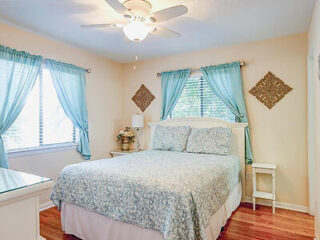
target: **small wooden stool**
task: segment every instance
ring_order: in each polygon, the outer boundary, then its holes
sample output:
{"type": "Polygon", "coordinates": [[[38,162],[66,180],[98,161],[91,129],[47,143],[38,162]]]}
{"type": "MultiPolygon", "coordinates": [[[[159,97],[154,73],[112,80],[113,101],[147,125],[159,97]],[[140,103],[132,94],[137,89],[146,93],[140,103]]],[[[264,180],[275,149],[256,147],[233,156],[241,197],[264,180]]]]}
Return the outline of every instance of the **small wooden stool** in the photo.
{"type": "Polygon", "coordinates": [[[270,164],[254,163],[253,165],[252,163],[252,167],[253,187],[253,195],[252,193],[253,201],[253,210],[255,210],[256,198],[262,198],[270,200],[272,200],[272,210],[274,214],[275,212],[275,203],[276,205],[275,198],[276,198],[275,193],[276,173],[276,165],[274,164],[270,164]],[[272,193],[267,192],[257,191],[256,173],[272,174],[272,193]]]}

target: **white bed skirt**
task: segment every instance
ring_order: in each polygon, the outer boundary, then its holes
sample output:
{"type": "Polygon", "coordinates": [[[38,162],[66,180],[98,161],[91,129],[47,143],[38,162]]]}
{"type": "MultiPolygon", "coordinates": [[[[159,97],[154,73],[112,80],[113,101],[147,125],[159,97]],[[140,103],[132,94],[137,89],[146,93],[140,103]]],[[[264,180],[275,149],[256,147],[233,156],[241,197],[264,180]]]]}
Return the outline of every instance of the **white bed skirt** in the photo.
{"type": "MultiPolygon", "coordinates": [[[[63,201],[62,205],[61,218],[62,228],[65,233],[74,235],[84,240],[160,240],[164,240],[163,236],[157,231],[140,227],[135,225],[124,223],[110,219],[110,218],[89,211],[71,204],[65,203],[63,201]]],[[[233,211],[237,209],[241,201],[242,190],[240,182],[230,195],[227,200],[220,208],[210,219],[208,227],[206,229],[206,236],[207,240],[216,240],[220,233],[221,229],[226,223],[233,211]]]]}

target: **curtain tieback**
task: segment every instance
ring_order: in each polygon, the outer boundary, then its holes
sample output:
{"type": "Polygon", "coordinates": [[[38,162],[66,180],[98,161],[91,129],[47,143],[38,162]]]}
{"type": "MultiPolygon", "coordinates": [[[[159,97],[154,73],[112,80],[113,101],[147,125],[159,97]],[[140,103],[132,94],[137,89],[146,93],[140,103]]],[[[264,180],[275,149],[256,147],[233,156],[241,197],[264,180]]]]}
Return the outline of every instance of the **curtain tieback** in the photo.
{"type": "Polygon", "coordinates": [[[240,115],[236,115],[236,118],[240,119],[244,118],[244,115],[242,114],[238,114],[240,115]]]}
{"type": "Polygon", "coordinates": [[[240,114],[238,115],[236,115],[236,122],[242,122],[242,121],[245,116],[246,115],[240,114]]]}

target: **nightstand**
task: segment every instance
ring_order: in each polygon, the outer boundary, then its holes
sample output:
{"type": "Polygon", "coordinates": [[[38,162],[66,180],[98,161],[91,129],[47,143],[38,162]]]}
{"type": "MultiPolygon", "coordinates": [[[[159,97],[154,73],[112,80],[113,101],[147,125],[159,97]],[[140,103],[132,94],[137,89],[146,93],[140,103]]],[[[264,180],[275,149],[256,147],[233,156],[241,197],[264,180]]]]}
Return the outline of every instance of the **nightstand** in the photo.
{"type": "Polygon", "coordinates": [[[270,200],[272,200],[272,210],[274,214],[275,212],[275,200],[276,196],[275,194],[276,174],[276,166],[277,165],[273,164],[254,163],[253,165],[252,163],[252,167],[253,187],[253,195],[252,193],[253,201],[253,210],[255,210],[256,198],[262,198],[270,200]],[[272,193],[267,192],[257,191],[256,173],[269,174],[273,175],[272,176],[272,193]]]}
{"type": "Polygon", "coordinates": [[[120,150],[113,150],[115,151],[111,151],[110,154],[112,157],[116,157],[125,155],[137,152],[136,150],[130,150],[126,151],[120,150]]]}

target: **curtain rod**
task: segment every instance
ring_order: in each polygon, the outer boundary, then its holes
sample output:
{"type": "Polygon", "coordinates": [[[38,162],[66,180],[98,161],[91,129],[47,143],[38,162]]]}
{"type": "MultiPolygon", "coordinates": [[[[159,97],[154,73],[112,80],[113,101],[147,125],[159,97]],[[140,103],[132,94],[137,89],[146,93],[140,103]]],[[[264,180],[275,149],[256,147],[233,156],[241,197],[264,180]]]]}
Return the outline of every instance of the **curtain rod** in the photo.
{"type": "MultiPolygon", "coordinates": [[[[197,72],[201,71],[201,69],[191,69],[191,73],[197,72]]],[[[245,62],[243,61],[241,62],[240,63],[240,67],[242,67],[246,66],[245,62]]],[[[161,77],[161,73],[157,73],[157,77],[161,77]]]]}
{"type": "MultiPolygon", "coordinates": [[[[88,68],[88,69],[84,68],[83,69],[85,69],[86,72],[88,73],[91,73],[91,68],[88,68]]],[[[45,63],[47,60],[49,60],[49,59],[43,59],[43,61],[42,62],[45,63]]],[[[82,67],[81,68],[82,68],[82,67]]]]}

